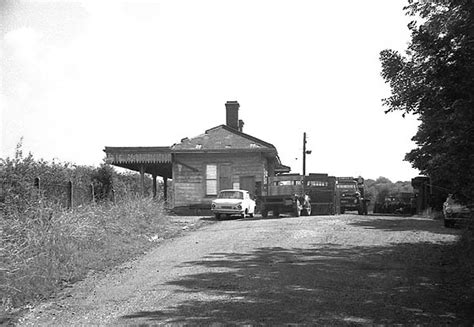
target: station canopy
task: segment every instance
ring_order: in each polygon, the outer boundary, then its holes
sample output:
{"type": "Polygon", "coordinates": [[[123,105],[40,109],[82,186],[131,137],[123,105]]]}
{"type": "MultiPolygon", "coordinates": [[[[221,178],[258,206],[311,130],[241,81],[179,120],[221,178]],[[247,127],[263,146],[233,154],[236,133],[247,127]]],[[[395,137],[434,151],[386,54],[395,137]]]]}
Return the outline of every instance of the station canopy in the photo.
{"type": "Polygon", "coordinates": [[[172,156],[170,147],[105,147],[104,151],[106,154],[106,163],[116,166],[136,171],[158,176],[165,178],[172,178],[172,156]]]}

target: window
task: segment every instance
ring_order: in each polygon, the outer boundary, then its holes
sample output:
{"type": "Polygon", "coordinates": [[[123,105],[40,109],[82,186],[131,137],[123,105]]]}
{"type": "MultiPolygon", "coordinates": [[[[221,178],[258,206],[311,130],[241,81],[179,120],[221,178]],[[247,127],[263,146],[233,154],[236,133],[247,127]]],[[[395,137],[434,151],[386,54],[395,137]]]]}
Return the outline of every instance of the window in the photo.
{"type": "Polygon", "coordinates": [[[294,180],[283,180],[279,181],[275,181],[273,182],[273,186],[288,186],[303,185],[302,181],[294,180]]]}
{"type": "Polygon", "coordinates": [[[217,165],[215,164],[210,164],[206,165],[206,195],[217,195],[217,165]]]}
{"type": "Polygon", "coordinates": [[[308,181],[307,184],[308,186],[321,187],[326,187],[328,186],[328,182],[324,181],[308,181]]]}

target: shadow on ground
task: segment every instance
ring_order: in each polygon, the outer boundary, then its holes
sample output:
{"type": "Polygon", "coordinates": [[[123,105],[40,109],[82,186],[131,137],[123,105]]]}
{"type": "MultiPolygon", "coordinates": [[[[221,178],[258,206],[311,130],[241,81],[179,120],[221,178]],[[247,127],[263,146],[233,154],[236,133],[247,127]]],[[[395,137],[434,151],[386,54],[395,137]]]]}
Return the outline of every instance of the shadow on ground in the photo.
{"type": "Polygon", "coordinates": [[[453,280],[448,268],[450,261],[444,259],[451,249],[449,245],[426,244],[401,244],[397,246],[341,248],[335,245],[316,245],[312,248],[261,248],[251,253],[230,254],[226,253],[216,253],[198,261],[185,263],[185,267],[198,266],[209,268],[209,272],[189,275],[167,284],[179,287],[176,292],[186,293],[186,300],[175,306],[153,311],[136,312],[122,317],[127,323],[153,324],[168,323],[209,325],[213,323],[279,325],[290,324],[358,325],[363,324],[391,324],[395,323],[436,325],[473,323],[472,316],[468,315],[470,307],[466,293],[465,280],[453,280]]]}
{"type": "Polygon", "coordinates": [[[452,235],[460,234],[455,230],[443,227],[443,221],[434,221],[431,219],[406,216],[385,216],[381,219],[380,216],[365,216],[365,218],[354,222],[349,223],[349,225],[361,227],[368,229],[378,229],[386,231],[425,231],[438,234],[452,235]]]}

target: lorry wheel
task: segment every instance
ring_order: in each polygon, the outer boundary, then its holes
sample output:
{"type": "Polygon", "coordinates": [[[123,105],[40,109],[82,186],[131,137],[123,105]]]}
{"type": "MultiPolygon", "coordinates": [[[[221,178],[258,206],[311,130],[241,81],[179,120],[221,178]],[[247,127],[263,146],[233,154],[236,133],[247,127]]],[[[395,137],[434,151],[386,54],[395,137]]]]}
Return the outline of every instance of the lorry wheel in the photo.
{"type": "Polygon", "coordinates": [[[300,217],[301,216],[302,208],[299,200],[296,200],[294,211],[294,215],[297,217],[300,217]]]}
{"type": "Polygon", "coordinates": [[[280,214],[278,210],[273,210],[273,216],[276,218],[278,218],[280,214]]]}
{"type": "Polygon", "coordinates": [[[345,213],[345,209],[343,208],[341,208],[340,211],[341,214],[344,214],[345,213]]]}
{"type": "Polygon", "coordinates": [[[311,207],[309,208],[303,209],[303,212],[302,212],[304,216],[311,216],[311,207]]]}

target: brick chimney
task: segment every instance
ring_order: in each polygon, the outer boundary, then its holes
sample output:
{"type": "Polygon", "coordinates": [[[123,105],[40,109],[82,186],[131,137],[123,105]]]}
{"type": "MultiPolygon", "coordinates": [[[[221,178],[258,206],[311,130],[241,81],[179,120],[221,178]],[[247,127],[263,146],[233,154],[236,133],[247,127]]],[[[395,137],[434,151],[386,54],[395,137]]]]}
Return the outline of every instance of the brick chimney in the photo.
{"type": "Polygon", "coordinates": [[[227,101],[225,105],[226,107],[226,125],[236,130],[239,130],[239,125],[238,111],[240,106],[238,102],[239,101],[227,101]]]}

